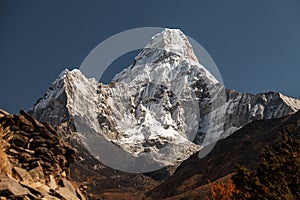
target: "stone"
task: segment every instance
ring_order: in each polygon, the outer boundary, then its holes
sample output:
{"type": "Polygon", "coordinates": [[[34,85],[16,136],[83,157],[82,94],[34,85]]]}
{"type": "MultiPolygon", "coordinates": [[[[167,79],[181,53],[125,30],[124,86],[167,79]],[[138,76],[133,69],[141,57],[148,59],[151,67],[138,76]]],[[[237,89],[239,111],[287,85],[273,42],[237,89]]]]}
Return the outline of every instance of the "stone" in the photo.
{"type": "Polygon", "coordinates": [[[18,130],[14,132],[16,133],[14,134],[17,134],[25,136],[29,138],[33,135],[29,132],[22,130],[18,130]]]}
{"type": "Polygon", "coordinates": [[[49,178],[48,186],[51,187],[49,188],[54,190],[58,187],[54,178],[53,175],[50,175],[49,178]]]}
{"type": "Polygon", "coordinates": [[[19,167],[13,167],[13,177],[17,179],[18,180],[23,181],[25,183],[32,183],[33,181],[32,177],[31,176],[27,171],[28,170],[23,169],[19,167]]]}
{"type": "Polygon", "coordinates": [[[65,157],[61,155],[57,155],[58,161],[59,161],[59,165],[63,167],[66,166],[67,162],[66,158],[65,157]]]}
{"type": "Polygon", "coordinates": [[[0,182],[3,181],[9,180],[9,177],[1,173],[0,174],[0,182]]]}
{"type": "Polygon", "coordinates": [[[48,140],[44,138],[41,136],[34,136],[33,141],[31,142],[38,143],[48,143],[52,140],[48,140]]]}
{"type": "Polygon", "coordinates": [[[56,155],[65,155],[66,154],[66,150],[60,146],[54,146],[49,149],[56,155]]]}
{"type": "Polygon", "coordinates": [[[0,110],[0,114],[5,115],[3,116],[8,115],[9,115],[9,113],[1,109],[0,110]]]}
{"type": "Polygon", "coordinates": [[[26,111],[22,110],[20,110],[20,114],[22,115],[34,125],[32,126],[39,127],[44,127],[44,125],[37,120],[30,116],[26,111]]]}
{"type": "Polygon", "coordinates": [[[8,151],[13,154],[19,154],[21,152],[19,152],[14,149],[9,149],[8,151]]]}
{"type": "Polygon", "coordinates": [[[5,118],[5,124],[3,125],[8,126],[13,126],[15,124],[13,118],[14,118],[13,115],[9,114],[10,115],[6,115],[5,118]]]}
{"type": "MultiPolygon", "coordinates": [[[[26,159],[26,163],[29,163],[30,165],[31,166],[35,164],[38,160],[39,159],[34,157],[30,157],[26,159]]],[[[25,164],[24,162],[23,164],[25,164]]]]}
{"type": "Polygon", "coordinates": [[[34,150],[27,149],[23,149],[24,151],[25,152],[32,155],[36,153],[35,152],[34,150]]]}
{"type": "MultiPolygon", "coordinates": [[[[54,163],[48,162],[45,160],[44,159],[42,163],[41,163],[43,167],[44,168],[48,170],[52,169],[50,170],[53,171],[53,169],[54,163]]],[[[41,157],[42,158],[46,159],[45,156],[44,158],[42,154],[41,157]]]]}
{"type": "Polygon", "coordinates": [[[28,140],[28,139],[27,137],[22,135],[14,134],[12,139],[11,140],[15,145],[19,147],[23,147],[27,144],[28,140]]]}
{"type": "Polygon", "coordinates": [[[25,188],[29,190],[29,194],[34,196],[38,198],[34,198],[36,199],[40,199],[40,197],[44,196],[43,193],[46,193],[40,189],[38,189],[37,184],[40,184],[38,183],[29,184],[23,183],[21,182],[20,184],[25,188]]]}
{"type": "Polygon", "coordinates": [[[3,181],[1,179],[0,186],[0,194],[4,196],[8,196],[12,195],[16,197],[19,197],[24,196],[28,194],[28,190],[24,188],[16,181],[12,179],[7,179],[9,180],[3,181]]]}
{"type": "Polygon", "coordinates": [[[56,135],[57,133],[55,129],[51,126],[49,122],[43,122],[44,125],[51,133],[56,135]]]}
{"type": "Polygon", "coordinates": [[[37,182],[38,181],[43,181],[45,178],[44,172],[40,162],[38,161],[35,163],[36,167],[30,170],[29,173],[33,179],[33,180],[37,182]]]}
{"type": "Polygon", "coordinates": [[[62,177],[66,178],[67,176],[65,171],[64,170],[61,174],[62,177]]]}
{"type": "Polygon", "coordinates": [[[35,195],[30,192],[29,193],[26,197],[28,197],[29,200],[34,200],[32,199],[36,200],[34,199],[40,199],[40,197],[35,195]]]}
{"type": "Polygon", "coordinates": [[[47,130],[46,130],[42,132],[43,137],[48,139],[55,140],[59,140],[59,137],[56,135],[52,133],[47,130]]]}
{"type": "Polygon", "coordinates": [[[64,179],[61,179],[58,183],[59,187],[58,187],[57,191],[61,196],[67,200],[75,200],[80,199],[77,196],[76,190],[75,189],[71,183],[67,180],[63,178],[64,179]]]}
{"type": "MultiPolygon", "coordinates": [[[[39,132],[34,132],[32,133],[33,137],[36,136],[40,136],[42,134],[39,132]]],[[[33,141],[33,138],[32,139],[33,141]]]]}
{"type": "Polygon", "coordinates": [[[31,133],[35,130],[33,126],[22,125],[21,131],[22,130],[27,133],[31,133]]]}
{"type": "MultiPolygon", "coordinates": [[[[41,141],[33,139],[30,143],[30,147],[31,149],[35,149],[39,147],[43,147],[47,148],[48,146],[48,144],[46,143],[44,143],[41,141]]],[[[47,140],[43,141],[46,142],[46,141],[47,140]]]]}
{"type": "Polygon", "coordinates": [[[30,132],[34,131],[33,124],[22,115],[19,117],[19,121],[21,130],[30,132]]]}
{"type": "Polygon", "coordinates": [[[86,200],[86,199],[82,193],[79,189],[78,187],[76,190],[77,196],[78,196],[80,200],[86,200]]]}
{"type": "Polygon", "coordinates": [[[43,200],[60,200],[64,199],[60,196],[55,194],[51,194],[51,197],[50,195],[46,195],[46,196],[41,199],[43,200]]]}
{"type": "Polygon", "coordinates": [[[30,160],[31,158],[32,160],[32,158],[31,154],[29,154],[25,152],[21,152],[20,155],[21,158],[23,162],[28,162],[28,158],[30,160]]]}
{"type": "Polygon", "coordinates": [[[46,155],[50,157],[54,155],[53,154],[51,151],[50,152],[48,148],[44,147],[39,147],[35,149],[35,153],[37,156],[42,155],[46,155]]]}

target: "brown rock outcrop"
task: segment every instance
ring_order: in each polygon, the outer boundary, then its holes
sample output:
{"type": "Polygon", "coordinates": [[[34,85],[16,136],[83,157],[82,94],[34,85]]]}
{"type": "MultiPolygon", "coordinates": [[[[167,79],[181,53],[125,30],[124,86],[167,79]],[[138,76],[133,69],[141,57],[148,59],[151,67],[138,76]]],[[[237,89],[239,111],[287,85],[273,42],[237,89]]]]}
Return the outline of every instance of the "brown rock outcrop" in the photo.
{"type": "Polygon", "coordinates": [[[70,145],[62,140],[58,132],[47,123],[41,123],[22,110],[20,112],[21,115],[12,115],[0,109],[0,170],[0,198],[5,199],[85,199],[83,195],[67,180],[71,164],[75,159],[76,152],[70,145]]]}

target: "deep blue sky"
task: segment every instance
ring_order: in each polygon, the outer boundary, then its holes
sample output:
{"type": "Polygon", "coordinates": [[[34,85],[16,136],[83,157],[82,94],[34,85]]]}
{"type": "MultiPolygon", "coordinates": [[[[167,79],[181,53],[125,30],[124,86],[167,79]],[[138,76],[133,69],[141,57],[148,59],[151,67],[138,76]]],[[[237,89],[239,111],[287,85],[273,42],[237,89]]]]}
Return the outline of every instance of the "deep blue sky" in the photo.
{"type": "MultiPolygon", "coordinates": [[[[29,109],[38,98],[42,96],[61,71],[67,68],[71,69],[78,68],[85,57],[96,45],[110,36],[125,30],[132,28],[148,26],[178,28],[199,42],[208,52],[216,63],[222,75],[226,86],[242,92],[256,93],[270,91],[278,91],[291,96],[300,97],[299,79],[300,69],[300,1],[295,0],[283,1],[278,0],[250,1],[216,1],[212,0],[202,1],[153,1],[128,1],[99,1],[69,1],[53,0],[45,1],[1,0],[0,5],[0,91],[0,107],[16,114],[20,108],[29,109]]],[[[119,63],[124,62],[125,67],[130,61],[124,58],[119,63]]]]}

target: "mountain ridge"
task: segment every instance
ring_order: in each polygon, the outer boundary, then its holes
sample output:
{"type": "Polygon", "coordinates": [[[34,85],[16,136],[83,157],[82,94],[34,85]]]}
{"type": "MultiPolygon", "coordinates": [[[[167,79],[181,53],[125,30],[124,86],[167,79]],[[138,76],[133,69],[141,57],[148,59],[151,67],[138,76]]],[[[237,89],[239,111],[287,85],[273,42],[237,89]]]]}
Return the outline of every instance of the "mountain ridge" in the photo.
{"type": "MultiPolygon", "coordinates": [[[[156,169],[164,166],[173,165],[182,161],[205,146],[229,135],[254,120],[276,118],[291,114],[300,109],[300,100],[287,97],[279,93],[267,93],[254,95],[250,94],[242,94],[226,88],[221,84],[202,66],[193,58],[194,54],[186,37],[178,30],[167,29],[155,36],[138,56],[131,66],[118,74],[110,84],[106,85],[99,83],[94,79],[87,79],[79,70],[65,71],[53,83],[43,98],[38,101],[31,110],[32,115],[40,120],[49,122],[56,127],[65,122],[73,121],[73,126],[82,130],[75,130],[89,150],[93,152],[93,148],[90,144],[100,137],[109,142],[121,147],[122,151],[115,149],[111,151],[125,152],[124,157],[134,162],[141,158],[153,163],[156,169]],[[172,43],[173,37],[182,44],[172,43]],[[184,51],[177,46],[185,48],[184,51]]],[[[107,165],[111,162],[119,162],[107,157],[107,165]]],[[[128,165],[125,170],[131,170],[132,165],[128,165]]],[[[144,166],[135,170],[140,171],[145,170],[144,166]]],[[[95,157],[101,155],[96,152],[95,157]]],[[[101,151],[101,149],[95,149],[94,151],[101,151]]]]}

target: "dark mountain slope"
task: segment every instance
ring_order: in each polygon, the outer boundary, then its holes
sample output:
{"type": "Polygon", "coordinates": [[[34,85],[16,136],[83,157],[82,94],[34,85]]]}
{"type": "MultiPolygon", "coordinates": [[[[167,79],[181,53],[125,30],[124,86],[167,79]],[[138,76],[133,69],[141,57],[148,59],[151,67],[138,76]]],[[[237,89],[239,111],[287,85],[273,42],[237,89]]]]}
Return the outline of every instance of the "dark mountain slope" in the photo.
{"type": "Polygon", "coordinates": [[[175,173],[163,183],[153,190],[148,193],[148,196],[152,198],[164,198],[173,196],[188,191],[192,191],[198,187],[207,184],[209,180],[213,181],[234,172],[237,168],[237,165],[242,165],[253,169],[257,167],[257,161],[266,145],[273,145],[278,141],[280,134],[284,132],[300,138],[300,111],[295,114],[278,119],[263,120],[251,122],[251,123],[239,130],[229,137],[219,141],[217,143],[213,150],[203,159],[199,159],[197,152],[179,166],[175,173]]]}

